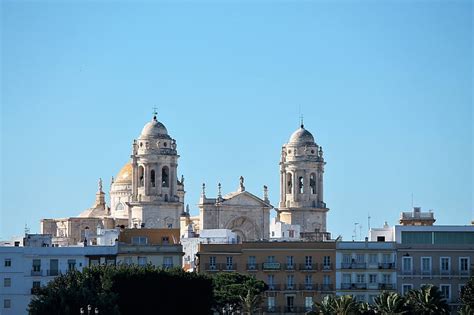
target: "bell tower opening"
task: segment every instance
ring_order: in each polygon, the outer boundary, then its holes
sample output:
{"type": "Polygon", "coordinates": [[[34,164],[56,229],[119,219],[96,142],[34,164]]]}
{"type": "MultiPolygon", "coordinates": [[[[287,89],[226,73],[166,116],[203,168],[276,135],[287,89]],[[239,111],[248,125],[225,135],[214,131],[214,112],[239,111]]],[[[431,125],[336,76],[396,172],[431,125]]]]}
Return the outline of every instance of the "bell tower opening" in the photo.
{"type": "Polygon", "coordinates": [[[169,168],[166,166],[162,168],[162,187],[169,187],[169,168]]]}

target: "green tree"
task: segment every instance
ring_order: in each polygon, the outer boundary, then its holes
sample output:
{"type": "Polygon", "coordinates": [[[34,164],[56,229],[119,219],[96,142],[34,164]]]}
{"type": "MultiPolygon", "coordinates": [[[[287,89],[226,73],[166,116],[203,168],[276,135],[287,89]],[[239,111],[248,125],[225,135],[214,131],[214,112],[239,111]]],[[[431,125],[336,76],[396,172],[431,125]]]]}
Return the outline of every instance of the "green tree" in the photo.
{"type": "Polygon", "coordinates": [[[260,305],[262,293],[268,288],[263,281],[258,280],[251,276],[237,273],[230,273],[222,272],[214,275],[213,278],[214,298],[213,309],[221,314],[235,311],[244,310],[251,313],[256,311],[260,305]]]}
{"type": "Polygon", "coordinates": [[[316,311],[311,313],[314,314],[327,315],[331,315],[333,314],[334,296],[332,295],[326,295],[322,300],[321,302],[317,302],[315,303],[316,309],[316,311]]]}
{"type": "Polygon", "coordinates": [[[38,295],[32,300],[29,306],[30,313],[34,315],[49,314],[67,315],[72,314],[77,315],[80,308],[90,304],[93,308],[97,307],[101,314],[150,314],[159,312],[163,314],[210,314],[213,298],[212,279],[204,275],[193,273],[188,273],[179,268],[170,270],[166,270],[149,265],[144,267],[140,266],[100,266],[85,268],[82,272],[73,271],[56,278],[40,290],[38,295]],[[183,303],[183,296],[186,296],[186,303],[183,303]]]}
{"type": "Polygon", "coordinates": [[[384,291],[374,299],[374,305],[373,307],[377,314],[392,315],[398,314],[402,314],[406,313],[405,305],[405,301],[404,297],[399,295],[398,293],[392,292],[384,291]]]}
{"type": "Polygon", "coordinates": [[[469,280],[462,290],[461,293],[460,301],[461,301],[463,307],[467,310],[469,309],[474,310],[474,276],[471,276],[469,280]]]}
{"type": "Polygon", "coordinates": [[[342,315],[351,315],[360,314],[359,305],[352,296],[348,295],[340,296],[332,296],[328,295],[323,298],[322,302],[315,302],[316,308],[316,314],[325,315],[333,314],[342,315]]]}
{"type": "Polygon", "coordinates": [[[409,313],[422,315],[435,314],[449,314],[450,310],[449,306],[439,290],[436,286],[431,285],[427,285],[422,287],[418,290],[412,290],[407,293],[406,298],[406,303],[407,309],[409,313]]]}

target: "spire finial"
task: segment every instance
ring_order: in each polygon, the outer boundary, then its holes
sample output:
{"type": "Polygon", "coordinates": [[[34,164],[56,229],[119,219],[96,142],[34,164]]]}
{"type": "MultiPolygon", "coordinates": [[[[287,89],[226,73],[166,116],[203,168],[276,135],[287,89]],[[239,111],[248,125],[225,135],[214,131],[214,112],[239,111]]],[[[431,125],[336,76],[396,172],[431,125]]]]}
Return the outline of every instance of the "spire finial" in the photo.
{"type": "Polygon", "coordinates": [[[153,120],[157,120],[157,107],[153,107],[152,110],[153,108],[153,120]]]}
{"type": "Polygon", "coordinates": [[[202,186],[202,196],[205,197],[205,183],[203,183],[202,186]]]}
{"type": "Polygon", "coordinates": [[[304,128],[304,123],[303,114],[301,114],[300,117],[300,127],[303,128],[304,128]]]}
{"type": "Polygon", "coordinates": [[[222,198],[221,187],[221,183],[218,183],[218,197],[219,199],[222,198]]]}
{"type": "Polygon", "coordinates": [[[103,188],[103,185],[102,180],[103,179],[99,178],[98,183],[98,192],[101,193],[103,188]]]}

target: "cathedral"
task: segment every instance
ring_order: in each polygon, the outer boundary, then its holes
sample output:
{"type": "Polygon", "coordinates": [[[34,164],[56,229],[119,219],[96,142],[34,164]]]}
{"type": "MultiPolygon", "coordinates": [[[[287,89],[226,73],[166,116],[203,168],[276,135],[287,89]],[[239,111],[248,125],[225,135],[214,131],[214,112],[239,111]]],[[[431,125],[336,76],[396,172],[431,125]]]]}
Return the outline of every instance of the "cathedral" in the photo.
{"type": "Polygon", "coordinates": [[[98,230],[120,227],[139,228],[180,228],[182,235],[191,232],[196,236],[203,229],[228,229],[235,233],[239,241],[269,240],[270,236],[270,212],[273,208],[277,213],[275,221],[285,224],[299,226],[301,233],[326,233],[326,214],[328,210],[323,197],[323,185],[324,161],[322,147],[316,143],[312,134],[301,125],[290,137],[288,142],[282,146],[280,164],[280,196],[278,208],[273,207],[269,200],[267,187],[263,186],[262,198],[245,190],[244,177],[240,177],[240,181],[236,191],[222,195],[220,183],[218,187],[218,195],[214,197],[207,197],[204,183],[198,205],[200,215],[190,216],[189,207],[184,208],[184,177],[178,178],[178,153],[176,140],[171,137],[163,123],[159,121],[155,113],[151,121],[145,124],[138,138],[133,141],[130,159],[112,180],[110,191],[110,207],[106,203],[100,178],[94,205],[75,217],[41,220],[41,233],[53,235],[53,242],[59,245],[73,245],[79,243],[87,243],[94,244],[98,230]]]}

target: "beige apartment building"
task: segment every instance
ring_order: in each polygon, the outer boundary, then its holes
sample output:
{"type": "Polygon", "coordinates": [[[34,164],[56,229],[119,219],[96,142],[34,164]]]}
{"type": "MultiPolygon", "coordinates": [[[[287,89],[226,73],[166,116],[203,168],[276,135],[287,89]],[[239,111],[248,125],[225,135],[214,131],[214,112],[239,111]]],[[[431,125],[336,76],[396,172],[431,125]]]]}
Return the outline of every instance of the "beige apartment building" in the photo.
{"type": "Polygon", "coordinates": [[[266,283],[269,288],[265,295],[264,302],[262,306],[263,313],[276,313],[303,314],[312,309],[314,302],[319,301],[326,295],[335,293],[335,252],[336,243],[332,241],[324,242],[275,242],[262,241],[258,242],[246,242],[239,244],[200,244],[199,253],[198,272],[208,273],[225,272],[237,272],[252,275],[266,283]]]}

